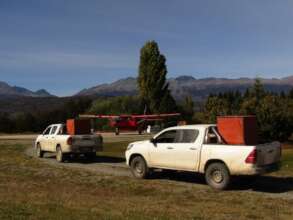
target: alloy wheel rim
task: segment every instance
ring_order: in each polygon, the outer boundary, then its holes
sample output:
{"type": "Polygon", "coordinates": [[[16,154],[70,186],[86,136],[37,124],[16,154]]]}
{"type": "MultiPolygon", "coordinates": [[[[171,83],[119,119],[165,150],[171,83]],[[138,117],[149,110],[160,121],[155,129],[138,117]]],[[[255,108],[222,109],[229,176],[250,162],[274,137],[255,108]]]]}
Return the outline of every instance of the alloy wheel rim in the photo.
{"type": "Polygon", "coordinates": [[[142,164],[140,162],[136,162],[138,163],[135,163],[135,171],[140,174],[143,172],[142,164]]]}
{"type": "Polygon", "coordinates": [[[61,154],[61,150],[59,148],[57,151],[57,160],[60,161],[61,161],[61,156],[62,158],[61,154]]]}
{"type": "Polygon", "coordinates": [[[221,183],[222,182],[224,178],[222,172],[219,170],[215,170],[211,173],[213,174],[211,175],[214,182],[219,183],[221,183]]]}
{"type": "Polygon", "coordinates": [[[40,147],[38,145],[37,150],[37,156],[40,156],[40,147]]]}

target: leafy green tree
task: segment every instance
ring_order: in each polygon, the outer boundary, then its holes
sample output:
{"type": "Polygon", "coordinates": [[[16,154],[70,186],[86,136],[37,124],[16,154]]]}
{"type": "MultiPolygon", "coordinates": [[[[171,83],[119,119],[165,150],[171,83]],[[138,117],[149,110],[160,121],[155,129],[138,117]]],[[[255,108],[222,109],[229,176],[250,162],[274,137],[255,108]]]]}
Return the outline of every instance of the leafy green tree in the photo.
{"type": "Polygon", "coordinates": [[[190,123],[191,122],[193,121],[194,111],[194,103],[191,96],[186,96],[183,102],[179,107],[180,107],[180,111],[182,114],[182,119],[190,123]]]}
{"type": "Polygon", "coordinates": [[[250,88],[250,97],[255,97],[256,99],[257,104],[261,99],[265,97],[267,94],[262,83],[261,84],[261,80],[257,78],[255,81],[254,85],[250,88]]]}
{"type": "Polygon", "coordinates": [[[7,113],[0,113],[0,132],[9,133],[13,131],[13,122],[7,113]]]}
{"type": "Polygon", "coordinates": [[[256,112],[259,128],[259,135],[262,140],[267,141],[271,141],[276,140],[283,141],[287,139],[291,134],[293,132],[292,127],[292,112],[293,110],[291,101],[285,99],[278,96],[268,95],[262,99],[257,107],[256,112]]]}
{"type": "Polygon", "coordinates": [[[293,99],[293,88],[289,91],[288,96],[289,98],[293,99]]]}
{"type": "Polygon", "coordinates": [[[142,106],[141,101],[138,97],[130,96],[123,96],[121,97],[113,97],[105,99],[98,99],[93,102],[88,112],[96,114],[137,114],[141,113],[142,106]]]}
{"type": "Polygon", "coordinates": [[[211,97],[208,97],[208,98],[205,104],[205,110],[206,122],[213,123],[217,122],[216,121],[217,116],[222,115],[227,115],[229,112],[229,104],[227,101],[227,100],[219,98],[215,96],[211,97]]]}
{"type": "Polygon", "coordinates": [[[166,60],[165,56],[160,53],[158,45],[155,41],[149,41],[140,49],[140,59],[138,79],[138,84],[140,96],[143,102],[147,107],[147,111],[153,113],[158,113],[161,111],[172,111],[175,106],[175,102],[169,91],[168,84],[166,81],[167,69],[166,64],[166,60]]]}

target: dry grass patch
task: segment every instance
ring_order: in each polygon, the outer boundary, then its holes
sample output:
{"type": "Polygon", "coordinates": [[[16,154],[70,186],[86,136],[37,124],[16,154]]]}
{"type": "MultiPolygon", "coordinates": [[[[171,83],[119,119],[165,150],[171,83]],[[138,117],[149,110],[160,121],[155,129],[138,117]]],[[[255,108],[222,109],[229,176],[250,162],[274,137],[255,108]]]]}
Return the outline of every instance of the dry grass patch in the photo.
{"type": "MultiPolygon", "coordinates": [[[[193,180],[198,176],[181,174],[170,179],[159,176],[149,180],[138,180],[126,177],[120,177],[61,167],[51,166],[28,156],[23,153],[26,148],[31,146],[31,142],[13,142],[7,141],[0,144],[0,219],[132,219],[254,219],[292,219],[293,213],[292,207],[293,197],[272,196],[281,194],[255,192],[250,189],[238,189],[222,192],[213,191],[201,181],[193,180]]],[[[121,156],[122,143],[116,145],[109,145],[106,151],[112,156],[121,156]]],[[[284,171],[288,177],[292,177],[292,163],[290,162],[293,151],[288,150],[285,157],[288,164],[288,169],[284,171]]],[[[292,187],[284,193],[292,193],[292,187]]]]}

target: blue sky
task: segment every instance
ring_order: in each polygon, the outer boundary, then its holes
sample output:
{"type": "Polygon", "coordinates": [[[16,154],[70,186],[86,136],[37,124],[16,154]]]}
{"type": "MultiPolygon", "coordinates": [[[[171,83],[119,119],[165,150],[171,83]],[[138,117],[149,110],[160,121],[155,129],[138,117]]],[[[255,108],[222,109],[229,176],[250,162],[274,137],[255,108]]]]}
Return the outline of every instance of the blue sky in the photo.
{"type": "Polygon", "coordinates": [[[110,82],[128,76],[136,76],[139,59],[139,50],[147,40],[154,40],[158,42],[161,52],[167,57],[168,77],[173,77],[181,75],[191,75],[196,78],[211,77],[283,77],[293,74],[293,12],[293,1],[287,0],[152,0],[145,1],[133,0],[89,0],[85,1],[69,0],[0,0],[0,81],[5,81],[12,85],[22,86],[33,90],[44,88],[50,92],[61,96],[70,95],[82,89],[106,82],[110,82]]]}

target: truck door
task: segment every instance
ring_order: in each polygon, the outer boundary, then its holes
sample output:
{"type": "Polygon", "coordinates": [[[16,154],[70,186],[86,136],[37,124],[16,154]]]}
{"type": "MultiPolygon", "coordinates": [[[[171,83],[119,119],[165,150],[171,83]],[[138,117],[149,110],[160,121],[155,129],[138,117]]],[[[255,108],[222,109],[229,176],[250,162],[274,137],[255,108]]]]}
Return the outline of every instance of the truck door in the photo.
{"type": "Polygon", "coordinates": [[[49,140],[49,135],[52,127],[50,126],[51,127],[47,127],[44,131],[41,138],[40,142],[42,149],[42,150],[47,151],[48,151],[49,147],[48,144],[49,146],[49,142],[48,138],[49,140]]]}
{"type": "Polygon", "coordinates": [[[50,151],[54,152],[56,149],[56,135],[58,128],[57,124],[56,126],[55,124],[54,127],[53,125],[49,135],[48,136],[48,151],[50,151]]]}
{"type": "Polygon", "coordinates": [[[176,135],[176,130],[167,130],[161,134],[157,137],[156,137],[154,141],[156,143],[151,143],[151,145],[149,149],[149,153],[151,166],[157,167],[168,168],[174,168],[175,161],[174,152],[174,143],[176,135]]]}
{"type": "Polygon", "coordinates": [[[199,134],[199,130],[193,129],[182,129],[177,131],[174,145],[173,146],[174,158],[176,166],[177,169],[184,170],[190,170],[197,171],[198,167],[200,150],[201,148],[200,138],[198,138],[199,134]]]}

